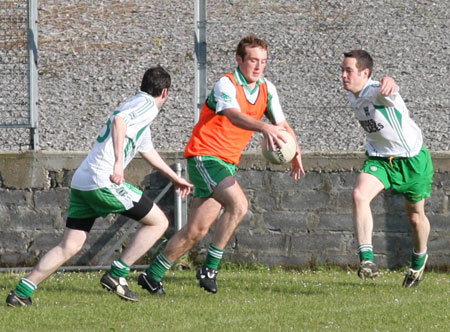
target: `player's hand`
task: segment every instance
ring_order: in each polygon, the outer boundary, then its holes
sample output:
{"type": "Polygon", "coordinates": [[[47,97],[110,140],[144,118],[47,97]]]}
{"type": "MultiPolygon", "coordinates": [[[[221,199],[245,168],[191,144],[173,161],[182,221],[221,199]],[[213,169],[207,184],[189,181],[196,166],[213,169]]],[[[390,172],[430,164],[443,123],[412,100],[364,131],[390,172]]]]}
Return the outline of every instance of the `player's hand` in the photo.
{"type": "Polygon", "coordinates": [[[281,131],[287,131],[282,127],[279,126],[268,124],[267,123],[262,132],[268,143],[268,148],[273,151],[276,151],[276,145],[281,146],[283,142],[284,143],[288,143],[287,142],[283,136],[282,137],[281,131]]]}
{"type": "Polygon", "coordinates": [[[113,173],[110,177],[110,181],[116,184],[121,184],[125,180],[124,176],[124,172],[122,167],[120,166],[115,166],[114,169],[113,173]]]}
{"type": "Polygon", "coordinates": [[[398,87],[397,86],[393,78],[391,77],[382,77],[380,81],[381,86],[380,93],[383,95],[387,96],[392,94],[396,92],[398,87]]]}
{"type": "Polygon", "coordinates": [[[180,177],[179,178],[173,182],[173,183],[176,189],[175,190],[178,195],[182,198],[186,197],[187,196],[191,193],[193,186],[193,184],[192,184],[186,180],[180,177]]]}
{"type": "Polygon", "coordinates": [[[290,174],[294,179],[295,181],[300,180],[301,176],[301,175],[305,175],[305,172],[303,167],[301,153],[299,152],[298,151],[295,157],[294,157],[292,161],[292,165],[291,169],[290,174]]]}

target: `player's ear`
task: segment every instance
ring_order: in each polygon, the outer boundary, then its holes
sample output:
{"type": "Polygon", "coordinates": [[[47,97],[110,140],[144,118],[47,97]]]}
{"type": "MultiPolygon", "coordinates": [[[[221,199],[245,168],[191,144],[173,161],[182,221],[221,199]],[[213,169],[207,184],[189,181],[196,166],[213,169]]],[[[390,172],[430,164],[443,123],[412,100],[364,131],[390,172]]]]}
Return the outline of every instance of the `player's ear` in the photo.
{"type": "Polygon", "coordinates": [[[369,78],[370,76],[370,72],[369,68],[366,68],[362,70],[364,77],[369,78]]]}
{"type": "Polygon", "coordinates": [[[168,96],[169,90],[168,88],[164,88],[162,91],[161,96],[162,99],[166,99],[168,96]]]}

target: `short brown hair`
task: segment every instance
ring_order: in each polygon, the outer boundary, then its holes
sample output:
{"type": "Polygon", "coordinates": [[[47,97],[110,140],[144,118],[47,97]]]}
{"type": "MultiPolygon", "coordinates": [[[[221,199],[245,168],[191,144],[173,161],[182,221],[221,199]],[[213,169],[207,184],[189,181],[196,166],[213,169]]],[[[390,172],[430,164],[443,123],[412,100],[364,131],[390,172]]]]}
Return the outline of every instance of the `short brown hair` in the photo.
{"type": "Polygon", "coordinates": [[[236,55],[240,56],[243,60],[245,58],[246,52],[246,48],[248,47],[252,48],[257,47],[259,47],[267,51],[268,49],[268,45],[266,41],[262,39],[258,38],[253,34],[251,34],[241,39],[236,49],[236,55]]]}
{"type": "Polygon", "coordinates": [[[165,88],[169,89],[171,85],[171,77],[169,73],[165,69],[160,66],[156,66],[158,67],[153,67],[148,69],[144,74],[141,84],[140,90],[149,94],[154,97],[158,97],[161,96],[162,92],[165,88]]]}
{"type": "Polygon", "coordinates": [[[352,50],[352,51],[344,53],[344,57],[347,58],[355,58],[356,60],[356,68],[360,71],[364,70],[365,68],[369,69],[369,77],[371,76],[373,68],[373,60],[369,53],[363,50],[352,50]]]}

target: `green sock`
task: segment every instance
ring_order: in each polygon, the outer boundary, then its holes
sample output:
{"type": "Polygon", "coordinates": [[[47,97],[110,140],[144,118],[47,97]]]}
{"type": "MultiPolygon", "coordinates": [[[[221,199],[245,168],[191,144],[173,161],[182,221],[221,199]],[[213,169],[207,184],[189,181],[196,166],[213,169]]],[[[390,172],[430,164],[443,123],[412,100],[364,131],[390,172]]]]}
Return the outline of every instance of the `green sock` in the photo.
{"type": "Polygon", "coordinates": [[[373,247],[371,244],[363,244],[358,247],[359,257],[360,257],[360,261],[368,260],[374,262],[374,258],[373,247]]]}
{"type": "Polygon", "coordinates": [[[414,250],[411,257],[411,268],[414,270],[420,270],[423,266],[424,265],[427,254],[427,252],[426,251],[422,253],[416,253],[414,250]]]}
{"type": "Polygon", "coordinates": [[[129,274],[130,270],[130,266],[129,266],[126,264],[120,259],[116,260],[111,264],[111,269],[109,270],[109,274],[114,278],[124,277],[124,278],[129,274]]]}
{"type": "Polygon", "coordinates": [[[224,251],[224,250],[218,248],[213,244],[211,242],[207,252],[207,255],[205,263],[203,266],[217,270],[222,258],[224,251]]]}
{"type": "Polygon", "coordinates": [[[158,282],[160,282],[164,276],[167,271],[173,266],[173,262],[169,261],[161,251],[151,263],[149,266],[146,271],[148,276],[152,279],[158,282]]]}
{"type": "Polygon", "coordinates": [[[23,297],[29,297],[34,293],[37,288],[37,285],[25,278],[21,278],[19,283],[14,291],[18,296],[23,297]]]}

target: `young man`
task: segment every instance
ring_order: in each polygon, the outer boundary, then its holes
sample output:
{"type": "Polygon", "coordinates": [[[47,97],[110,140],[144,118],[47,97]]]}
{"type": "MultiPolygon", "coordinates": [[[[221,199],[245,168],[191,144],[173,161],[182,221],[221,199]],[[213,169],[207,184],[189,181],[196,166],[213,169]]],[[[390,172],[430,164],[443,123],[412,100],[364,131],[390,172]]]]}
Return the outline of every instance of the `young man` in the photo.
{"type": "Polygon", "coordinates": [[[344,54],[344,59],[341,66],[344,90],[349,91],[349,99],[357,119],[367,134],[366,148],[368,157],[357,179],[353,193],[355,230],[359,247],[360,263],[358,274],[363,279],[376,277],[379,273],[374,261],[372,239],[373,221],[370,206],[371,201],[384,189],[392,188],[394,194],[403,194],[405,209],[412,229],[413,241],[413,250],[410,267],[403,281],[403,287],[416,287],[422,279],[427,259],[427,245],[430,229],[430,225],[424,210],[424,201],[430,194],[434,171],[430,154],[423,144],[423,137],[420,129],[410,117],[404,102],[398,92],[399,89],[391,78],[387,77],[378,82],[371,79],[373,64],[371,56],[363,50],[354,50],[344,54]]]}
{"type": "Polygon", "coordinates": [[[133,239],[123,252],[120,258],[112,263],[111,268],[101,279],[101,285],[126,300],[138,301],[138,297],[129,290],[126,277],[132,264],[147,252],[164,233],[168,226],[167,218],[161,209],[136,188],[125,182],[124,170],[138,151],[147,162],[167,176],[173,183],[178,194],[183,197],[189,194],[192,184],[180,177],[165,163],[153,146],[151,138],[150,125],[167,99],[171,80],[170,75],[161,67],[147,69],[143,77],[140,90],[137,95],[126,100],[110,117],[97,138],[93,148],[73,175],[67,221],[62,241],[41,258],[38,264],[26,278],[22,278],[15,290],[11,291],[6,300],[7,304],[12,307],[32,305],[31,296],[39,284],[47,278],[81,249],[96,218],[105,216],[111,213],[119,213],[142,223],[142,227],[136,233],[133,239]]]}
{"type": "MultiPolygon", "coordinates": [[[[275,86],[263,77],[268,55],[266,42],[250,34],[239,42],[236,53],[237,68],[232,73],[228,73],[217,82],[202,109],[199,120],[185,149],[185,155],[187,159],[189,177],[195,187],[193,200],[188,223],[170,239],[163,251],[154,259],[145,273],[141,274],[139,278],[145,282],[150,293],[161,295],[165,294],[161,281],[165,273],[182,255],[186,253],[206,235],[222,209],[223,211],[215,226],[212,242],[209,247],[205,263],[196,273],[201,287],[212,293],[217,293],[216,277],[219,264],[226,246],[248,210],[247,198],[235,177],[235,165],[239,163],[242,152],[248,143],[254,131],[262,132],[269,140],[272,147],[282,141],[281,131],[286,130],[295,137],[295,134],[284,117],[275,86]],[[260,121],[263,115],[267,116],[273,124],[260,121]]],[[[299,147],[297,143],[297,153],[292,162],[291,174],[297,181],[304,172],[299,147]]]]}

